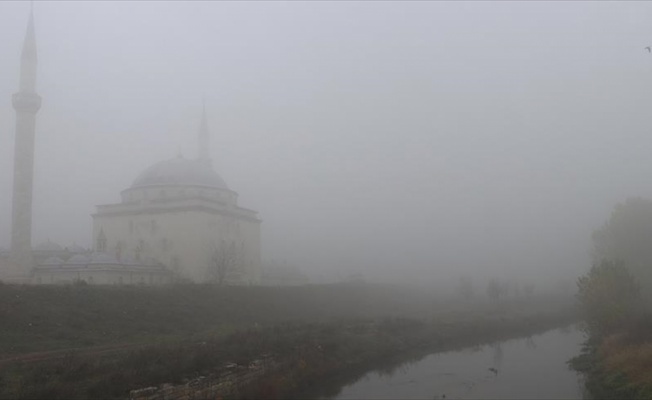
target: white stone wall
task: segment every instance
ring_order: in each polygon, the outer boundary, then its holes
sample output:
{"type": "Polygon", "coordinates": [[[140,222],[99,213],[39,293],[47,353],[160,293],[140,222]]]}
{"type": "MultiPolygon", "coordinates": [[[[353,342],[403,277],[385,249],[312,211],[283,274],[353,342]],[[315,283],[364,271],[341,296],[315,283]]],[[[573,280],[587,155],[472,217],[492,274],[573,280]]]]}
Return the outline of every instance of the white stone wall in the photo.
{"type": "Polygon", "coordinates": [[[195,282],[204,282],[208,279],[213,253],[222,248],[221,243],[234,243],[241,252],[239,267],[242,274],[229,274],[229,284],[259,284],[261,275],[260,236],[260,221],[234,209],[214,205],[212,208],[203,203],[204,207],[181,207],[189,202],[166,202],[167,210],[159,208],[152,204],[124,205],[111,210],[101,209],[94,217],[94,251],[101,251],[97,238],[102,230],[106,239],[106,247],[104,252],[124,260],[126,258],[139,259],[143,262],[153,259],[165,265],[174,272],[195,282]]]}
{"type": "Polygon", "coordinates": [[[170,283],[172,279],[165,271],[149,269],[140,267],[131,268],[126,266],[110,266],[92,265],[90,266],[76,266],[72,267],[66,266],[61,267],[57,266],[48,266],[35,268],[31,282],[34,284],[72,284],[79,281],[84,281],[89,284],[144,285],[161,285],[170,283]]]}

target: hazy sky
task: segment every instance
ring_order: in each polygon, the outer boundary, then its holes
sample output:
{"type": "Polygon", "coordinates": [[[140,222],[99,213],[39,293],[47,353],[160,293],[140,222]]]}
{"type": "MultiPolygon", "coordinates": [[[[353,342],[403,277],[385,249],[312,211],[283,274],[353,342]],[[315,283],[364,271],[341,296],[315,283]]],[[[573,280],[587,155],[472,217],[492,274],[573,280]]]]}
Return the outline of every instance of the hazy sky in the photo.
{"type": "MultiPolygon", "coordinates": [[[[590,232],[604,222],[615,204],[630,196],[652,196],[652,55],[643,49],[652,43],[652,3],[642,2],[259,2],[115,2],[47,1],[34,4],[39,63],[38,90],[44,101],[37,118],[33,242],[91,245],[91,215],[95,205],[118,202],[120,194],[146,166],[181,153],[194,158],[202,95],[206,97],[215,166],[231,188],[240,193],[240,205],[261,212],[264,259],[285,259],[309,272],[331,277],[361,271],[374,278],[407,277],[434,280],[446,273],[514,274],[521,279],[587,268],[590,232]]],[[[30,3],[2,1],[0,13],[0,245],[9,246],[14,132],[11,96],[17,89],[20,52],[30,3]]]]}

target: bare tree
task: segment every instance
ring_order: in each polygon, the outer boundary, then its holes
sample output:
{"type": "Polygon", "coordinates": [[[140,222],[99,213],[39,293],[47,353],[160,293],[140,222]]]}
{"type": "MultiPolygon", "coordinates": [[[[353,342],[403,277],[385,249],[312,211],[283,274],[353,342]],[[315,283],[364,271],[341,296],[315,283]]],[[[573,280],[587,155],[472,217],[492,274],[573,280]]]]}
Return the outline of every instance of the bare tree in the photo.
{"type": "Polygon", "coordinates": [[[466,276],[462,276],[460,279],[457,291],[464,300],[468,301],[472,298],[474,294],[474,290],[473,283],[471,277],[466,276]]]}
{"type": "Polygon", "coordinates": [[[505,294],[505,286],[500,282],[493,277],[489,282],[487,286],[487,294],[492,300],[497,301],[505,294]]]}
{"type": "Polygon", "coordinates": [[[223,286],[227,281],[228,276],[237,272],[241,266],[243,259],[242,245],[238,245],[235,241],[228,242],[223,240],[218,244],[214,245],[208,272],[208,277],[210,282],[223,286]]]}

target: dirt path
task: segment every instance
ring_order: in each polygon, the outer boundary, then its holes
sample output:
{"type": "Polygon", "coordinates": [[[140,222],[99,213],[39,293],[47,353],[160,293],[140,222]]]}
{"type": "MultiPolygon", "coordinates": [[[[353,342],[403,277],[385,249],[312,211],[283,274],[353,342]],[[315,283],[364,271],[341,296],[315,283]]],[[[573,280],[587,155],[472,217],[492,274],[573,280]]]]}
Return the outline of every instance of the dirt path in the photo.
{"type": "Polygon", "coordinates": [[[72,354],[83,356],[92,356],[101,355],[140,348],[147,346],[147,344],[138,343],[140,344],[128,343],[130,344],[107,345],[101,346],[68,348],[50,351],[34,352],[14,355],[7,357],[2,357],[0,354],[0,366],[15,362],[31,362],[44,361],[63,358],[72,354]]]}

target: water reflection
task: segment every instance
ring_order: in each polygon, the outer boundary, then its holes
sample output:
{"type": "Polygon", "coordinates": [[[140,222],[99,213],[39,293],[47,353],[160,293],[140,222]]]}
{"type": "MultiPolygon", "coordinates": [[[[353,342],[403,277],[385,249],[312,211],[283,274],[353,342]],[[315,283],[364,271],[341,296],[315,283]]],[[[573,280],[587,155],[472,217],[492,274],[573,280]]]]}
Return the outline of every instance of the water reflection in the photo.
{"type": "Polygon", "coordinates": [[[505,341],[500,343],[453,352],[440,353],[427,356],[418,361],[388,370],[369,373],[353,384],[343,387],[335,399],[391,399],[398,398],[411,399],[462,398],[466,399],[479,398],[583,398],[583,387],[576,373],[568,368],[566,361],[579,353],[583,339],[582,334],[572,327],[564,330],[559,329],[546,332],[540,335],[505,341]]]}

